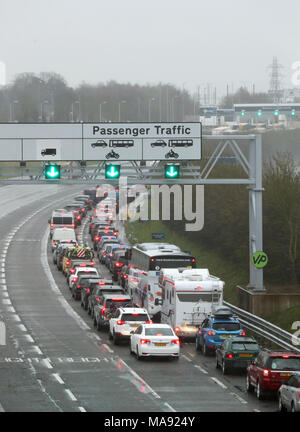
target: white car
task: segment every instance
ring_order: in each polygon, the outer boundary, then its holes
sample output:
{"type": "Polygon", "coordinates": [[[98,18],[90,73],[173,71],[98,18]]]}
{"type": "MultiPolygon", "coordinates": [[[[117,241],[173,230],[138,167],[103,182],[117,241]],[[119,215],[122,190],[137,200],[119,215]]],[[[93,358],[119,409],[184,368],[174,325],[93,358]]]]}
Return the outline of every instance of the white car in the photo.
{"type": "Polygon", "coordinates": [[[138,360],[144,357],[155,356],[161,356],[172,357],[178,360],[180,351],[180,341],[170,326],[166,324],[142,324],[131,334],[130,341],[130,352],[135,353],[138,360]]]}
{"type": "Polygon", "coordinates": [[[93,277],[94,276],[99,276],[98,270],[94,267],[83,267],[77,266],[79,267],[75,267],[75,271],[68,279],[68,284],[70,289],[72,289],[73,284],[76,282],[77,282],[79,276],[87,274],[89,274],[93,277]]]}
{"type": "Polygon", "coordinates": [[[118,308],[112,316],[109,321],[109,337],[116,345],[121,340],[129,340],[131,335],[131,331],[135,330],[139,325],[146,323],[152,323],[148,313],[145,308],[127,308],[118,308]]]}

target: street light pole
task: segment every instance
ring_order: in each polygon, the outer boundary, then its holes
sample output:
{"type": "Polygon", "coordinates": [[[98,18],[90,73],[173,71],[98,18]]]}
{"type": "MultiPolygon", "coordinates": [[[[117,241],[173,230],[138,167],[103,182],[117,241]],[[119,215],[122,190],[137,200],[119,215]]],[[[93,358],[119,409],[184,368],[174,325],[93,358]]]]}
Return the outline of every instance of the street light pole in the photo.
{"type": "Polygon", "coordinates": [[[174,123],[175,120],[175,113],[174,100],[178,98],[180,96],[176,95],[174,96],[172,96],[172,106],[171,104],[172,108],[172,119],[174,123]]]}
{"type": "Polygon", "coordinates": [[[154,96],[152,99],[151,97],[148,101],[148,121],[151,122],[151,105],[152,101],[156,101],[155,100],[154,96]]]}
{"type": "Polygon", "coordinates": [[[126,100],[124,100],[118,103],[118,114],[119,122],[121,122],[121,104],[127,103],[126,102],[126,100]]]}
{"type": "Polygon", "coordinates": [[[10,104],[10,122],[13,122],[14,120],[14,104],[20,103],[18,102],[20,101],[16,100],[11,103],[10,104]]]}
{"type": "Polygon", "coordinates": [[[78,101],[76,101],[72,103],[71,108],[72,116],[72,120],[70,121],[74,122],[74,106],[75,104],[79,104],[79,117],[80,115],[80,102],[78,101]]]}
{"type": "Polygon", "coordinates": [[[46,100],[42,102],[41,105],[41,122],[43,122],[43,108],[44,104],[48,104],[49,103],[48,100],[46,100]]]}
{"type": "Polygon", "coordinates": [[[99,104],[99,118],[101,124],[102,121],[102,105],[106,104],[107,102],[108,101],[103,101],[103,102],[99,104]]]}

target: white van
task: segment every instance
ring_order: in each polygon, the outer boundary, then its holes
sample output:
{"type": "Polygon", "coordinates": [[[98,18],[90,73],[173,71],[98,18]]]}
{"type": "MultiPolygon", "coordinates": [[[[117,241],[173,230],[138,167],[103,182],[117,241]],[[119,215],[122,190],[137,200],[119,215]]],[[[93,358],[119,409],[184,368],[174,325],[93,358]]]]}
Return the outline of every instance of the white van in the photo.
{"type": "Polygon", "coordinates": [[[56,228],[70,228],[74,229],[75,227],[75,218],[73,213],[72,212],[68,212],[62,209],[63,210],[57,210],[53,211],[51,217],[48,221],[50,225],[50,237],[52,238],[53,233],[56,228]]]}
{"type": "Polygon", "coordinates": [[[73,245],[77,245],[77,241],[76,237],[75,230],[71,228],[56,228],[53,233],[52,240],[52,251],[53,251],[56,245],[60,243],[64,243],[69,242],[75,244],[73,245]]]}

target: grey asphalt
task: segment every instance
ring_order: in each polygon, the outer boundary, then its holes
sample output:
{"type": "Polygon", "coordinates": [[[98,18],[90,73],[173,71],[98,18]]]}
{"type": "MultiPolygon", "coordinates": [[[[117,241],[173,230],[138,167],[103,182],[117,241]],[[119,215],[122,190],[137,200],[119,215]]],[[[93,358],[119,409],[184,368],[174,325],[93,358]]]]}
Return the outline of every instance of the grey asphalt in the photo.
{"type": "MultiPolygon", "coordinates": [[[[0,197],[4,205],[0,213],[0,268],[0,318],[6,325],[6,346],[0,346],[0,408],[5,411],[44,411],[161,412],[182,411],[187,412],[220,411],[224,412],[277,411],[276,400],[257,401],[254,395],[247,394],[245,387],[245,375],[225,376],[216,368],[213,356],[206,358],[196,352],[193,344],[183,344],[180,361],[149,359],[139,362],[130,353],[127,345],[113,346],[109,340],[106,332],[96,332],[89,316],[71,296],[64,277],[53,264],[49,244],[47,245],[47,221],[52,208],[59,208],[63,202],[70,201],[69,194],[82,190],[78,187],[46,186],[34,186],[34,190],[23,192],[26,186],[0,188],[0,197]]],[[[86,228],[83,232],[83,240],[89,239],[86,228]]],[[[101,266],[103,272],[108,275],[107,269],[101,266]]]]}

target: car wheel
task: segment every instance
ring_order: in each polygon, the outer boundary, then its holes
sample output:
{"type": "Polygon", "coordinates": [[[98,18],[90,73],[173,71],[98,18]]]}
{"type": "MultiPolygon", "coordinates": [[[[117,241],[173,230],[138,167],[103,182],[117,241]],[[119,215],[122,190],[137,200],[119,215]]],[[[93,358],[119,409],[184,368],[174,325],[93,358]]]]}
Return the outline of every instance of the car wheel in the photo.
{"type": "Polygon", "coordinates": [[[263,400],[264,396],[264,395],[261,389],[259,381],[257,383],[256,391],[256,395],[258,400],[263,400]]]}
{"type": "Polygon", "coordinates": [[[91,310],[88,306],[87,308],[87,311],[88,315],[91,315],[91,310]]]}
{"type": "Polygon", "coordinates": [[[116,335],[114,331],[113,333],[113,343],[114,345],[118,345],[119,343],[119,339],[116,335]]]}
{"type": "Polygon", "coordinates": [[[281,395],[279,395],[278,402],[278,406],[279,412],[285,412],[286,410],[286,409],[283,404],[282,402],[281,395]]]}
{"type": "Polygon", "coordinates": [[[223,359],[222,364],[222,371],[223,375],[226,375],[228,372],[228,368],[225,361],[223,359]]]}
{"type": "Polygon", "coordinates": [[[134,353],[134,351],[132,349],[131,341],[129,345],[130,347],[130,354],[133,355],[134,353]]]}
{"type": "Polygon", "coordinates": [[[246,382],[246,388],[247,392],[251,393],[252,391],[253,393],[254,388],[252,384],[250,383],[250,379],[248,374],[247,373],[246,382]]]}
{"type": "Polygon", "coordinates": [[[141,356],[139,354],[138,346],[136,346],[136,356],[137,360],[141,361],[139,360],[141,360],[141,356]]]}
{"type": "Polygon", "coordinates": [[[202,351],[202,347],[199,343],[199,341],[197,337],[196,336],[195,347],[196,351],[200,351],[198,352],[202,351]]]}
{"type": "Polygon", "coordinates": [[[294,403],[292,400],[291,407],[291,412],[296,412],[294,403]]]}
{"type": "Polygon", "coordinates": [[[204,341],[202,348],[202,351],[204,356],[208,356],[208,347],[207,349],[206,345],[204,341]]]}
{"type": "Polygon", "coordinates": [[[98,331],[102,330],[102,324],[100,322],[100,318],[98,322],[97,321],[97,326],[96,326],[98,331]]]}
{"type": "Polygon", "coordinates": [[[97,322],[95,317],[93,320],[93,324],[95,328],[97,326],[97,322]]]}
{"type": "Polygon", "coordinates": [[[113,340],[113,337],[110,331],[109,332],[109,340],[113,340]]]}

